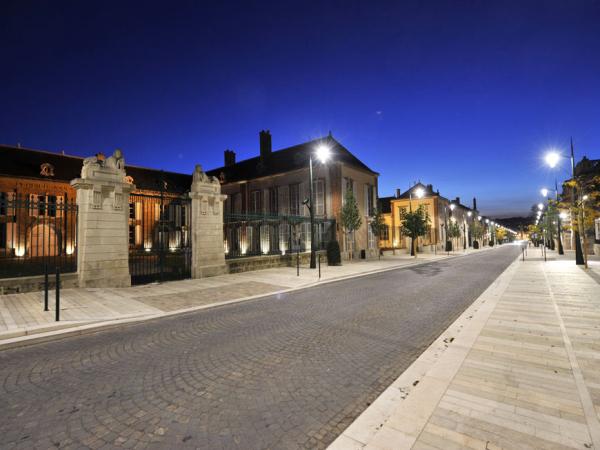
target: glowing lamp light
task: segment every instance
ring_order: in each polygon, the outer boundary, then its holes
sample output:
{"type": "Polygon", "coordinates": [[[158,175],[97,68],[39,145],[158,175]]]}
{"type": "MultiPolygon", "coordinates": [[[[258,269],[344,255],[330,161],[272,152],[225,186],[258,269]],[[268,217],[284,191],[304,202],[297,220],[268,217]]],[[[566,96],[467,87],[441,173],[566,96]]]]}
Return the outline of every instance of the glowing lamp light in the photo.
{"type": "Polygon", "coordinates": [[[483,216],[478,215],[477,218],[478,221],[481,221],[482,217],[483,216]]]}
{"type": "Polygon", "coordinates": [[[560,159],[560,155],[558,152],[554,151],[550,151],[546,153],[545,158],[544,158],[547,165],[551,168],[555,168],[557,165],[560,159]]]}
{"type": "Polygon", "coordinates": [[[566,212],[561,212],[559,215],[559,216],[561,219],[565,219],[569,216],[568,215],[566,212]]]}
{"type": "Polygon", "coordinates": [[[467,214],[468,217],[471,217],[472,216],[472,212],[470,211],[468,211],[467,214]]]}
{"type": "Polygon", "coordinates": [[[540,211],[544,209],[544,205],[541,203],[540,203],[536,206],[538,206],[538,208],[540,211]]]}
{"type": "Polygon", "coordinates": [[[316,148],[316,156],[318,160],[322,163],[326,163],[327,161],[330,157],[330,148],[325,145],[321,145],[316,148]]]}
{"type": "Polygon", "coordinates": [[[19,246],[21,247],[14,248],[15,254],[17,257],[21,257],[25,255],[25,249],[23,246],[19,246]]]}
{"type": "Polygon", "coordinates": [[[489,219],[485,219],[485,222],[488,223],[490,222],[489,219]]]}
{"type": "Polygon", "coordinates": [[[417,187],[414,192],[416,197],[419,198],[423,198],[423,197],[425,194],[425,192],[423,188],[421,187],[417,187]]]}
{"type": "Polygon", "coordinates": [[[74,252],[74,247],[71,245],[67,245],[65,251],[67,255],[72,255],[74,252]]]}
{"type": "Polygon", "coordinates": [[[543,197],[547,197],[549,191],[547,190],[549,189],[543,188],[542,187],[541,191],[540,191],[543,197]]]}
{"type": "Polygon", "coordinates": [[[453,203],[450,204],[450,209],[453,211],[456,207],[457,206],[453,203]]]}
{"type": "Polygon", "coordinates": [[[582,199],[585,201],[587,201],[589,197],[587,196],[589,195],[583,195],[582,199]]]}

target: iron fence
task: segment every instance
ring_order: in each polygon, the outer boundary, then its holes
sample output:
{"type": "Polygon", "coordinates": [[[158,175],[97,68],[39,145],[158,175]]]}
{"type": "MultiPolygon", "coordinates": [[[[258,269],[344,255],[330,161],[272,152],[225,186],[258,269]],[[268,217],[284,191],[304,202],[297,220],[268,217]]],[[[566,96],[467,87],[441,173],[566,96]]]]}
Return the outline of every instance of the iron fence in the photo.
{"type": "Polygon", "coordinates": [[[163,281],[190,278],[191,274],[190,198],[164,195],[131,194],[129,208],[129,264],[132,284],[139,284],[157,281],[163,281]]]}
{"type": "MultiPolygon", "coordinates": [[[[224,245],[225,257],[229,259],[234,258],[267,255],[284,255],[291,252],[302,252],[309,251],[311,246],[310,218],[303,216],[290,216],[251,214],[239,214],[225,213],[224,218],[224,245]]],[[[319,251],[325,249],[328,241],[335,238],[335,221],[328,219],[314,219],[316,247],[319,251]]]]}
{"type": "Polygon", "coordinates": [[[67,194],[48,195],[44,194],[22,194],[10,192],[0,194],[0,278],[6,278],[39,275],[43,274],[47,265],[52,272],[58,266],[62,272],[75,272],[77,268],[77,237],[77,206],[73,200],[68,199],[67,194]]]}

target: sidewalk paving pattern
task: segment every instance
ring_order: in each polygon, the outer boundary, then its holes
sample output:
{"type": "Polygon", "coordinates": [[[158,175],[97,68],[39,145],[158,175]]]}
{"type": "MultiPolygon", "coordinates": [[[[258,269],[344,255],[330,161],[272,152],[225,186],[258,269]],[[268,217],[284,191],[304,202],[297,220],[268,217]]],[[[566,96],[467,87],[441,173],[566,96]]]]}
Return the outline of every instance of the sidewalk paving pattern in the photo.
{"type": "MultiPolygon", "coordinates": [[[[0,421],[0,448],[83,448],[145,447],[160,448],[322,448],[329,444],[424,350],[513,260],[518,250],[511,246],[473,255],[333,282],[328,284],[92,334],[0,352],[0,397],[4,405],[0,421]]],[[[145,292],[174,289],[167,284],[145,292]]],[[[282,278],[271,281],[282,286],[282,278]]]]}
{"type": "MultiPolygon", "coordinates": [[[[591,261],[591,274],[565,260],[543,262],[536,258],[525,262],[515,261],[513,274],[490,314],[473,318],[483,325],[457,372],[440,391],[440,396],[432,410],[418,412],[425,420],[418,419],[413,405],[431,402],[431,393],[417,387],[411,393],[410,407],[405,399],[400,399],[388,408],[388,419],[377,428],[367,426],[368,410],[330,448],[404,449],[411,448],[416,450],[469,448],[474,449],[579,449],[600,448],[600,286],[594,277],[600,265],[591,261]],[[361,440],[355,436],[369,436],[361,440]]],[[[431,375],[441,367],[450,366],[443,356],[430,370],[431,375]]],[[[460,335],[453,345],[462,346],[460,335]]]]}

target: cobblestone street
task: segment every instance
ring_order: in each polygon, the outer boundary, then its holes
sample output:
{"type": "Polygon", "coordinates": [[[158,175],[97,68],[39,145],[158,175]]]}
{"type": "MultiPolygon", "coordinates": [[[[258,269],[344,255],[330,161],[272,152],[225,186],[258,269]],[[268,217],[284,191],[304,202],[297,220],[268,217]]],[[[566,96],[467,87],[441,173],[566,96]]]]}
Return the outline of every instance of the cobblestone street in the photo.
{"type": "Polygon", "coordinates": [[[333,441],[419,354],[483,292],[520,252],[517,246],[507,246],[478,254],[360,277],[248,302],[215,308],[50,343],[0,352],[0,372],[2,408],[0,419],[0,448],[111,448],[115,447],[134,448],[323,448],[333,441]]]}

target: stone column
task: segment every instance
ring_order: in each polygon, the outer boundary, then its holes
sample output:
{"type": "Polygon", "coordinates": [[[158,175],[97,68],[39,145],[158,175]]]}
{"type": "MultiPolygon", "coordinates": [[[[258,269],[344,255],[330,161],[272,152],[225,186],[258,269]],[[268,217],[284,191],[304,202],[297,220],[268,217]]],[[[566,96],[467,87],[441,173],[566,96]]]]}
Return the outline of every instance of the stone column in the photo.
{"type": "Polygon", "coordinates": [[[226,195],[222,195],[220,183],[216,177],[208,177],[203,171],[201,166],[197,165],[193,174],[193,180],[190,193],[191,203],[192,272],[192,278],[202,278],[227,273],[227,266],[225,262],[223,236],[223,205],[226,195]]]}
{"type": "Polygon", "coordinates": [[[80,178],[72,180],[71,184],[77,191],[76,201],[78,206],[77,245],[78,281],[80,287],[123,287],[130,286],[128,228],[129,206],[129,194],[136,187],[126,179],[123,156],[120,150],[116,150],[110,158],[90,157],[84,160],[80,178]]]}

